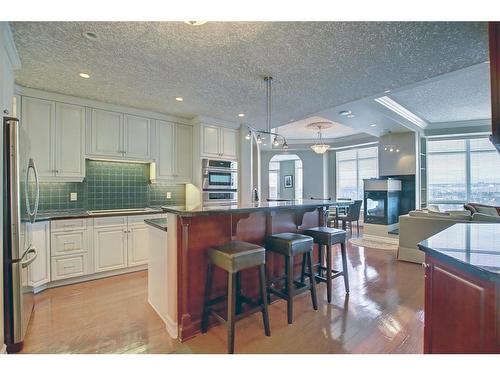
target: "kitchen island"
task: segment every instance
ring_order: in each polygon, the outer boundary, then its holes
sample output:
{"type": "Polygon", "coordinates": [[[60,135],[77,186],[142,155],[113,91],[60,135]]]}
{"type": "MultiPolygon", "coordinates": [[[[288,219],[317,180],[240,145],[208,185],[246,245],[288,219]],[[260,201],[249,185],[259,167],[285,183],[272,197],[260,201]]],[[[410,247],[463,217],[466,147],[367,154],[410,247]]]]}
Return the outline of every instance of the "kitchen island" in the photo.
{"type": "Polygon", "coordinates": [[[425,254],[425,310],[424,353],[469,353],[500,353],[500,223],[458,223],[423,241],[418,246],[425,254]]]}
{"type": "MultiPolygon", "coordinates": [[[[266,202],[227,206],[162,207],[167,214],[168,232],[171,236],[168,246],[174,246],[177,250],[177,297],[178,337],[182,342],[200,333],[207,262],[207,249],[212,246],[219,245],[232,240],[238,240],[263,245],[268,235],[285,232],[301,232],[305,229],[326,224],[326,211],[329,206],[336,206],[336,202],[328,200],[299,200],[283,202],[266,202]]],[[[242,271],[242,292],[255,298],[258,294],[258,277],[257,270],[242,271]]],[[[282,257],[276,257],[272,254],[267,254],[266,266],[269,278],[282,273],[284,269],[282,257]]],[[[222,270],[216,269],[214,273],[213,290],[215,295],[225,295],[227,277],[222,270]]],[[[300,268],[300,259],[297,259],[297,273],[300,268]]]]}

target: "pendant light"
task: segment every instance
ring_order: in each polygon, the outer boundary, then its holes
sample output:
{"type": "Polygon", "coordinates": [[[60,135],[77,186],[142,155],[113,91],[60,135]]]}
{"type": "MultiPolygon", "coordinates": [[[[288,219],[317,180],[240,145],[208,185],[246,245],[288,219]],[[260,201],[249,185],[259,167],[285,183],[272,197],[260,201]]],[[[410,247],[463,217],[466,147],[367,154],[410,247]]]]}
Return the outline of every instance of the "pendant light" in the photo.
{"type": "Polygon", "coordinates": [[[311,146],[311,149],[317,154],[323,154],[327,151],[329,150],[330,146],[324,143],[322,139],[322,130],[325,129],[333,127],[331,126],[333,125],[329,122],[316,122],[307,125],[307,128],[312,129],[317,129],[318,133],[318,142],[311,146]]]}

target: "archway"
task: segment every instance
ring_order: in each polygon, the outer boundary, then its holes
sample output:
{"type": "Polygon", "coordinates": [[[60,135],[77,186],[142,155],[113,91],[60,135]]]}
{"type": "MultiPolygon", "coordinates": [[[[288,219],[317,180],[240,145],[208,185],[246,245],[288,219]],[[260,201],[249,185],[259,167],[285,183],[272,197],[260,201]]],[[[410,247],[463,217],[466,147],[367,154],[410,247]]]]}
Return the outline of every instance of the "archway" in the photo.
{"type": "Polygon", "coordinates": [[[279,155],[274,155],[269,162],[269,199],[292,200],[303,198],[303,166],[301,158],[295,154],[281,154],[279,155]]]}

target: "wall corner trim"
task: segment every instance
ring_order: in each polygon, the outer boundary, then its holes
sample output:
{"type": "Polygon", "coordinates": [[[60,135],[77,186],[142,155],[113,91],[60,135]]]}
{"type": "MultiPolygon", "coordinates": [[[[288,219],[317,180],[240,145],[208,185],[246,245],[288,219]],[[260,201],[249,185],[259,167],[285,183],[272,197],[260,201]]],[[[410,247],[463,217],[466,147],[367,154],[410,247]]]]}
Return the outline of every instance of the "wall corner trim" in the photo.
{"type": "Polygon", "coordinates": [[[21,68],[21,61],[19,57],[17,49],[15,45],[12,33],[10,27],[7,22],[0,22],[0,28],[2,32],[3,42],[4,47],[8,57],[11,63],[13,70],[17,70],[21,68]]]}

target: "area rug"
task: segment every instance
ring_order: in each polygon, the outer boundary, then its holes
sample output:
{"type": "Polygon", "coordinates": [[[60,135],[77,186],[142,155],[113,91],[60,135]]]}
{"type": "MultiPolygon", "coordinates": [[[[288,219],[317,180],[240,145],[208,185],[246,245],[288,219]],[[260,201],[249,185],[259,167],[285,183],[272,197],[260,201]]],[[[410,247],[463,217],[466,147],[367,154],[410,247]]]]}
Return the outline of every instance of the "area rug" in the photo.
{"type": "Polygon", "coordinates": [[[372,248],[384,250],[392,250],[397,251],[398,249],[398,245],[390,242],[386,242],[382,240],[376,240],[360,238],[352,238],[347,241],[356,246],[372,248]]]}

